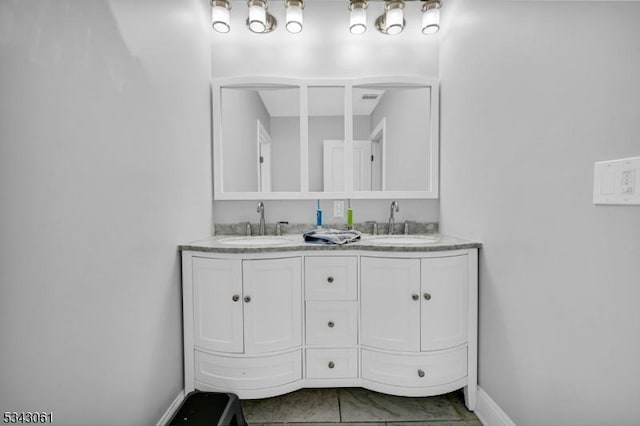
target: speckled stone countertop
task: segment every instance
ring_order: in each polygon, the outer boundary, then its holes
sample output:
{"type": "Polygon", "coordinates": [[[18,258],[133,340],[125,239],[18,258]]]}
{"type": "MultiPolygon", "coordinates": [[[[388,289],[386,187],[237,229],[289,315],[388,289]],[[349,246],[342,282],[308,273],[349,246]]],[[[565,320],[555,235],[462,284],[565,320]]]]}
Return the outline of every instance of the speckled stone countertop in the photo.
{"type": "Polygon", "coordinates": [[[340,245],[308,243],[304,241],[302,234],[290,234],[279,236],[270,235],[245,237],[237,235],[233,236],[227,235],[210,237],[179,246],[179,250],[186,251],[225,253],[263,253],[272,252],[348,250],[397,252],[427,252],[477,248],[481,248],[482,243],[439,234],[380,235],[362,234],[360,241],[340,245]]]}

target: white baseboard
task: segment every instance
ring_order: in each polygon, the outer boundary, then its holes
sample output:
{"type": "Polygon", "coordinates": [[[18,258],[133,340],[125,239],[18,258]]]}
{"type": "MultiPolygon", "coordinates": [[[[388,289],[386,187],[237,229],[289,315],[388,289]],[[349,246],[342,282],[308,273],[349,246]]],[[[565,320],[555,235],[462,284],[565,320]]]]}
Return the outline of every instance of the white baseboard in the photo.
{"type": "Polygon", "coordinates": [[[478,418],[484,426],[517,426],[500,407],[496,403],[482,388],[478,387],[477,402],[475,413],[478,418]]]}
{"type": "Polygon", "coordinates": [[[155,426],[164,426],[168,424],[179,407],[182,403],[185,397],[184,390],[181,390],[174,400],[160,419],[155,426]]]}

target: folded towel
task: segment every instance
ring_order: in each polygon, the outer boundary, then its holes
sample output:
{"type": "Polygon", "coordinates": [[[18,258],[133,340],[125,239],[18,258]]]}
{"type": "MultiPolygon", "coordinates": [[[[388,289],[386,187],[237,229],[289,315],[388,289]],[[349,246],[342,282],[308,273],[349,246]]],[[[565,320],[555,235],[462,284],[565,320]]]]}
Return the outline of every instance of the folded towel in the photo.
{"type": "Polygon", "coordinates": [[[320,244],[343,244],[356,241],[360,239],[360,232],[355,230],[342,230],[326,228],[319,229],[308,231],[303,234],[304,240],[306,242],[320,244]]]}

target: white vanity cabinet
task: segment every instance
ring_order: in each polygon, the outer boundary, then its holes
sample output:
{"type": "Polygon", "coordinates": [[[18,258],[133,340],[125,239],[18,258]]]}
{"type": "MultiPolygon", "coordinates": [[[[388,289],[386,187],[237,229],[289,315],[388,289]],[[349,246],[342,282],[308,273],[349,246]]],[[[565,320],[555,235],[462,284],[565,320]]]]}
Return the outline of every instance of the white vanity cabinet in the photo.
{"type": "Polygon", "coordinates": [[[185,297],[189,286],[193,296],[185,301],[185,312],[190,311],[193,319],[192,330],[193,344],[184,354],[188,365],[192,359],[194,364],[187,380],[193,378],[196,388],[224,389],[232,391],[241,389],[250,395],[261,396],[264,389],[290,384],[302,378],[302,272],[301,257],[263,259],[213,258],[194,256],[186,267],[185,280],[190,270],[191,282],[185,288],[185,297]]]}
{"type": "Polygon", "coordinates": [[[244,253],[183,251],[183,286],[185,361],[185,392],[196,389],[235,393],[241,398],[261,398],[279,395],[306,387],[360,387],[400,396],[431,396],[465,388],[467,408],[475,409],[477,373],[477,248],[462,248],[458,245],[450,249],[411,251],[374,249],[329,250],[298,248],[279,252],[274,249],[244,253]]]}
{"type": "Polygon", "coordinates": [[[475,309],[471,312],[469,302],[471,293],[475,301],[476,260],[467,253],[443,254],[436,256],[425,257],[395,258],[362,256],[361,263],[362,378],[367,383],[367,387],[383,392],[409,396],[422,396],[439,394],[465,386],[469,374],[475,375],[475,368],[470,368],[472,361],[475,365],[475,332],[473,330],[474,341],[469,345],[469,328],[475,325],[475,309]]]}

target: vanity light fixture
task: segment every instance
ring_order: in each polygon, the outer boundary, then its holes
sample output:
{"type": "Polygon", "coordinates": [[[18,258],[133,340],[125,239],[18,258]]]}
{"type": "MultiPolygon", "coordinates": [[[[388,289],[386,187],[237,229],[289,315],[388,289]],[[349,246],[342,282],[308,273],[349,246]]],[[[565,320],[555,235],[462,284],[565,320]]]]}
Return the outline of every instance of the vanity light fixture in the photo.
{"type": "Polygon", "coordinates": [[[303,27],[303,18],[304,0],[285,0],[286,29],[291,33],[298,33],[302,31],[303,27]]]}
{"type": "Polygon", "coordinates": [[[367,0],[351,0],[349,7],[350,11],[350,32],[356,35],[363,34],[367,29],[367,11],[368,5],[367,0]]]}
{"type": "Polygon", "coordinates": [[[384,34],[394,35],[402,32],[405,26],[404,13],[403,11],[405,4],[403,0],[386,0],[384,7],[385,13],[376,19],[375,24],[378,31],[384,34]]]}
{"type": "Polygon", "coordinates": [[[230,13],[231,5],[228,0],[210,0],[210,4],[212,7],[212,26],[215,31],[223,33],[226,33],[230,31],[230,13]]]}
{"type": "MultiPolygon", "coordinates": [[[[422,33],[428,35],[436,34],[440,28],[440,10],[442,6],[442,0],[349,0],[350,19],[349,30],[353,35],[361,35],[367,31],[367,11],[369,2],[384,2],[384,13],[377,17],[375,24],[377,30],[381,33],[391,35],[399,34],[403,31],[406,24],[404,16],[404,11],[407,1],[409,4],[422,2],[422,33]]],[[[246,25],[253,33],[269,33],[277,28],[277,19],[268,12],[268,0],[246,0],[249,10],[246,25]]],[[[212,10],[212,26],[216,32],[226,33],[230,31],[230,20],[231,0],[209,0],[212,10]]],[[[289,33],[300,33],[303,29],[303,18],[304,0],[283,0],[285,8],[285,27],[289,33]]]]}
{"type": "Polygon", "coordinates": [[[440,14],[441,0],[428,0],[423,4],[422,9],[423,14],[422,17],[422,30],[423,34],[430,35],[434,34],[438,32],[440,27],[440,14]]]}
{"type": "Polygon", "coordinates": [[[247,26],[253,33],[267,33],[273,31],[277,25],[277,21],[268,11],[268,7],[267,0],[248,0],[249,15],[246,21],[247,26]]]}

